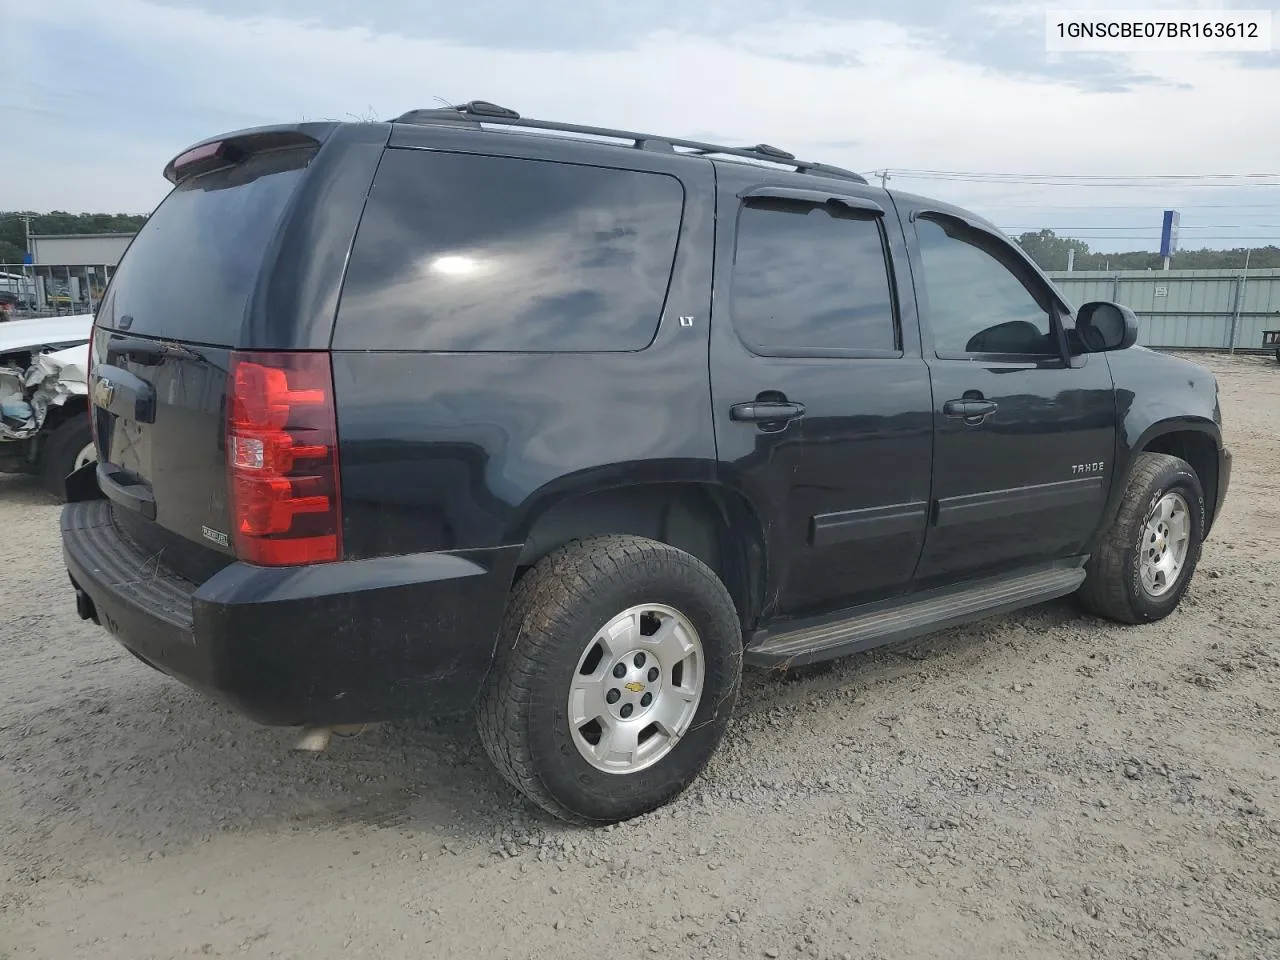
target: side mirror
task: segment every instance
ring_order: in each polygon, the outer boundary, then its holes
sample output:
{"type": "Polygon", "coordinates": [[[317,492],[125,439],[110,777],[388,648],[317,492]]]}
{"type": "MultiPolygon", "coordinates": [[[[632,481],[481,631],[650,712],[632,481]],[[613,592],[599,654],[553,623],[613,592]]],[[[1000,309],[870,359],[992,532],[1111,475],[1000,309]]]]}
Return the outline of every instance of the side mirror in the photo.
{"type": "Polygon", "coordinates": [[[1086,352],[1102,352],[1126,349],[1134,345],[1138,337],[1138,321],[1133,311],[1122,305],[1105,301],[1093,301],[1085,304],[1078,309],[1076,320],[1076,332],[1080,342],[1086,352]]]}

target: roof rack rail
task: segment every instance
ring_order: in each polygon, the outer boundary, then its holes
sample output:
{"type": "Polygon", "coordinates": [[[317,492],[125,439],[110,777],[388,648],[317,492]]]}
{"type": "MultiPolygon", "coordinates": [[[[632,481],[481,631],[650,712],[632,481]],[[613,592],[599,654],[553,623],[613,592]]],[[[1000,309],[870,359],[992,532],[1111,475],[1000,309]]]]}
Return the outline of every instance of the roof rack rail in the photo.
{"type": "Polygon", "coordinates": [[[479,128],[484,124],[495,124],[629,140],[634,148],[672,153],[679,149],[693,154],[738,157],[787,165],[801,173],[810,173],[867,183],[866,178],[856,172],[827,164],[798,160],[793,154],[763,142],[751,147],[733,147],[624,130],[522,118],[516,111],[482,100],[474,100],[466,103],[446,107],[411,110],[395,118],[392,122],[420,124],[441,123],[461,124],[479,128]]]}

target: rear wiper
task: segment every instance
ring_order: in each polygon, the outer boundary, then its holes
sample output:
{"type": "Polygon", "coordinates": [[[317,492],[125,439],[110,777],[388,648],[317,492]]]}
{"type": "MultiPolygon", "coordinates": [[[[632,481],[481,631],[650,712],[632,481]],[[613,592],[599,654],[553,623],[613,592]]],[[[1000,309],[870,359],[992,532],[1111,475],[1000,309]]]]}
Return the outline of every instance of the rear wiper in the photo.
{"type": "Polygon", "coordinates": [[[144,365],[157,365],[169,357],[179,357],[187,359],[203,359],[200,354],[181,344],[170,342],[161,342],[136,338],[124,338],[113,341],[110,346],[110,353],[117,356],[126,356],[144,365]]]}

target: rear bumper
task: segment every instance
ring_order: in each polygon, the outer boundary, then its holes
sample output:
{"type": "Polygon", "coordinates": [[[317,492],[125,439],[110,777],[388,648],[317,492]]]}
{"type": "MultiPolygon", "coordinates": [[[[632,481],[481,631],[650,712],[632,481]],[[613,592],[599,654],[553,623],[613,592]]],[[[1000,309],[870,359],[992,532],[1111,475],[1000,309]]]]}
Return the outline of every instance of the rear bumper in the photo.
{"type": "Polygon", "coordinates": [[[280,725],[357,723],[465,709],[473,700],[490,662],[519,547],[449,554],[432,553],[295,567],[267,568],[234,562],[201,585],[179,578],[119,531],[108,500],[66,504],[61,520],[63,551],[81,616],[104,625],[128,650],[163,672],[261,722],[280,725]]]}

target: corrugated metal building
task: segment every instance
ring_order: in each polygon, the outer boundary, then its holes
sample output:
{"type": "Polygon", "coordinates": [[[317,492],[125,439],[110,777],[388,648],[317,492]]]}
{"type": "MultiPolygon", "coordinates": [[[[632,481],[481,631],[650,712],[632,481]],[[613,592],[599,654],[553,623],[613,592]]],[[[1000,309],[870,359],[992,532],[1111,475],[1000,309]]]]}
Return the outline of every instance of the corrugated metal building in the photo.
{"type": "Polygon", "coordinates": [[[1261,269],[1244,272],[1237,270],[1124,271],[1055,271],[1048,274],[1074,307],[1092,300],[1108,300],[1121,303],[1136,311],[1140,321],[1139,342],[1147,346],[1201,349],[1229,349],[1260,350],[1263,329],[1280,329],[1280,269],[1261,269]]]}
{"type": "Polygon", "coordinates": [[[75,234],[69,235],[31,235],[31,250],[35,265],[79,268],[85,266],[117,266],[134,234],[75,234]]]}

